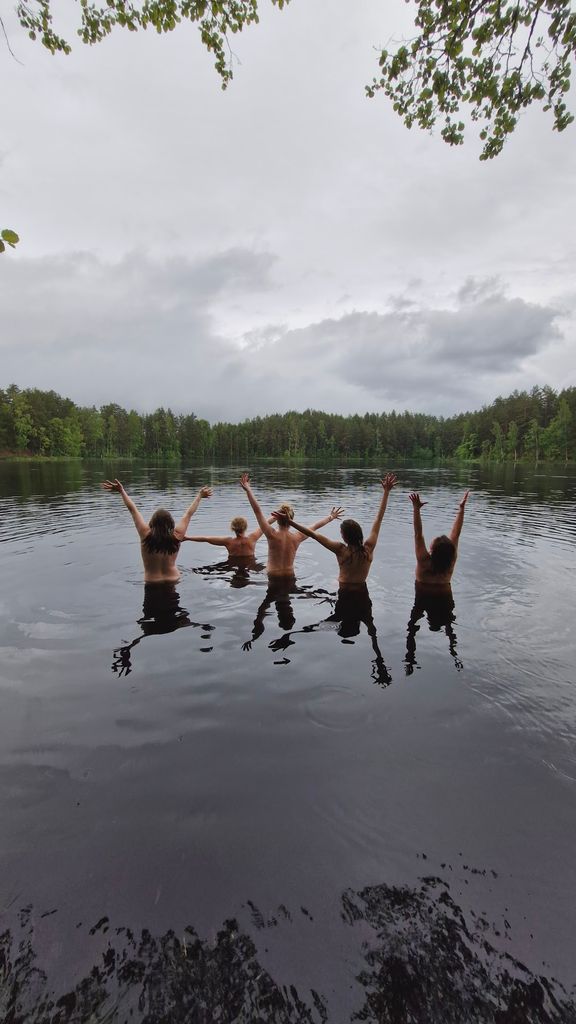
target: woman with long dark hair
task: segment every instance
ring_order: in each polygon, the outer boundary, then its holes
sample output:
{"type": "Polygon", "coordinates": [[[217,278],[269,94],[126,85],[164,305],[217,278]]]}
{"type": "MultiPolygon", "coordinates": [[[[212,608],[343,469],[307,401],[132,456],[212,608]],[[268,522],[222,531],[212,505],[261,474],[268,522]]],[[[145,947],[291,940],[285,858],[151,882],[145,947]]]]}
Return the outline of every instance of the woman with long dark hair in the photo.
{"type": "Polygon", "coordinates": [[[281,511],[272,513],[273,517],[280,523],[288,522],[296,530],[308,537],[312,538],[335,554],[339,565],[339,575],[338,579],[340,587],[357,587],[365,584],[372,562],[383,517],[385,513],[390,492],[397,482],[396,476],[392,473],[388,473],[381,481],[383,492],[379,508],[369,535],[364,542],[362,528],[355,520],[349,519],[342,521],[340,529],[343,542],[334,541],[308,528],[298,524],[281,511]]]}
{"type": "Polygon", "coordinates": [[[417,492],[410,493],[409,497],[413,507],[414,536],[416,560],[416,583],[424,587],[438,589],[449,588],[458,553],[458,544],[463,524],[465,508],[470,491],[467,490],[460,501],[457,514],[449,536],[441,535],[433,539],[428,550],[424,538],[420,510],[428,502],[423,502],[417,492]]]}
{"type": "Polygon", "coordinates": [[[145,520],[119,480],[104,481],[102,485],[106,490],[120,494],[125,505],[132,517],[141,541],[141,552],[144,565],[146,583],[178,582],[180,575],[176,563],[177,555],[191,519],[202,499],[210,497],[213,490],[205,485],[199,490],[195,498],[177,524],[170,513],[162,508],[155,511],[148,524],[145,520]]]}

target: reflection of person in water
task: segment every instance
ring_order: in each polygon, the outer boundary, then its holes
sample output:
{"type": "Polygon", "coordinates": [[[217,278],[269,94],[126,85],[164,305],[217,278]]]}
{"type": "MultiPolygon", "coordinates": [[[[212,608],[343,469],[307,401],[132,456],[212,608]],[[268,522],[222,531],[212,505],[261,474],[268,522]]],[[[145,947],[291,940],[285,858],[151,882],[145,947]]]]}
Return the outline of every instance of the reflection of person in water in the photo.
{"type": "Polygon", "coordinates": [[[470,492],[467,490],[461,499],[456,517],[449,536],[443,535],[437,537],[432,541],[428,551],[424,538],[420,510],[428,502],[423,502],[417,492],[411,493],[409,497],[413,507],[414,536],[416,560],[416,580],[423,586],[435,589],[449,588],[458,553],[458,544],[464,520],[465,507],[470,492]]]}
{"type": "MultiPolygon", "coordinates": [[[[132,671],[131,660],[131,650],[147,636],[171,633],[185,627],[192,626],[203,630],[203,638],[208,639],[214,627],[208,624],[192,622],[186,609],[181,607],[179,594],[174,584],[170,582],[160,584],[145,584],[143,614],[137,621],[143,631],[133,641],[115,649],[112,670],[120,676],[127,675],[132,671]]],[[[212,647],[203,649],[208,651],[212,647]]]]}
{"type": "Polygon", "coordinates": [[[372,663],[372,678],[377,685],[388,686],[392,678],[386,666],[379,646],[376,629],[373,617],[372,604],[366,584],[354,587],[343,587],[339,589],[333,613],[321,622],[306,626],[300,630],[288,632],[270,643],[269,647],[276,652],[285,650],[295,643],[294,637],[299,633],[304,634],[318,631],[326,624],[337,626],[336,632],[344,644],[352,644],[356,641],[350,638],[360,636],[360,628],[363,623],[367,630],[375,657],[372,663]]]}
{"type": "Polygon", "coordinates": [[[141,552],[144,565],[146,583],[178,582],[180,576],[176,563],[177,556],[191,519],[202,499],[212,496],[212,489],[206,486],[202,487],[177,524],[170,513],[164,509],[157,509],[147,523],[119,480],[105,480],[102,485],[104,489],[120,494],[125,505],[132,517],[141,542],[141,552]]]}
{"type": "Polygon", "coordinates": [[[272,604],[275,605],[278,623],[281,629],[289,632],[295,624],[295,617],[292,605],[292,597],[308,598],[326,600],[327,594],[323,589],[313,590],[306,586],[299,586],[294,577],[269,577],[267,592],[257,611],[253,626],[252,637],[241,646],[244,651],[250,651],[253,643],[263,634],[265,627],[265,619],[272,604]]]}
{"type": "Polygon", "coordinates": [[[191,572],[199,575],[224,580],[233,588],[242,588],[248,586],[252,581],[252,574],[261,572],[265,569],[265,565],[254,557],[231,557],[224,561],[192,568],[191,572]]]}
{"type": "Polygon", "coordinates": [[[409,619],[406,644],[405,673],[410,676],[418,665],[416,658],[416,635],[420,628],[419,622],[426,615],[428,620],[429,628],[432,632],[438,632],[444,630],[448,638],[450,654],[454,660],[456,669],[460,671],[463,666],[457,652],[457,639],[453,625],[455,621],[454,608],[454,602],[450,586],[433,589],[416,583],[415,603],[409,619]]]}

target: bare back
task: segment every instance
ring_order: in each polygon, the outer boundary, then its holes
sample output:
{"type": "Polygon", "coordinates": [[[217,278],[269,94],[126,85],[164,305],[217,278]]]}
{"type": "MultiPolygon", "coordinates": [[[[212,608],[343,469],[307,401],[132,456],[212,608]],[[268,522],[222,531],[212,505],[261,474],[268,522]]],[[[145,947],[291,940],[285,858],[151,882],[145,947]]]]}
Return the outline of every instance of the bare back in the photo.
{"type": "Polygon", "coordinates": [[[258,538],[254,539],[252,535],[243,535],[231,537],[226,539],[225,544],[227,550],[230,557],[235,557],[250,558],[254,556],[257,539],[262,535],[258,531],[258,538]]]}
{"type": "Polygon", "coordinates": [[[432,560],[429,552],[423,553],[417,557],[415,578],[417,583],[430,590],[445,590],[450,588],[457,557],[457,547],[454,559],[450,568],[441,572],[434,571],[432,564],[432,560]]]}
{"type": "Polygon", "coordinates": [[[148,551],[142,538],[141,545],[141,551],[144,568],[144,574],[145,583],[177,582],[180,578],[180,574],[176,564],[178,555],[178,551],[171,553],[166,553],[152,552],[148,551]]]}
{"type": "Polygon", "coordinates": [[[374,548],[365,547],[366,553],[350,547],[346,544],[341,544],[335,553],[339,564],[339,572],[338,581],[341,586],[360,586],[365,584],[373,559],[374,548]]]}
{"type": "Polygon", "coordinates": [[[294,561],[296,553],[300,544],[305,538],[286,527],[280,527],[271,531],[267,534],[268,548],[268,556],[267,571],[269,576],[294,576],[294,561]]]}

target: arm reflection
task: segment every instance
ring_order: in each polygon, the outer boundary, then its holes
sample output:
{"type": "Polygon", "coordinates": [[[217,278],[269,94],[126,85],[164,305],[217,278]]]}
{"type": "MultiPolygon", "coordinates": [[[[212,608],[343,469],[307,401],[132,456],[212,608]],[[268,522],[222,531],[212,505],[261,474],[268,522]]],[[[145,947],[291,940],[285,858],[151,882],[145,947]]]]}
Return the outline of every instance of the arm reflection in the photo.
{"type": "MultiPolygon", "coordinates": [[[[211,624],[194,622],[190,619],[188,611],[180,606],[180,595],[174,583],[167,582],[145,585],[142,617],[136,621],[141,628],[141,634],[131,641],[115,649],[113,655],[112,671],[120,676],[129,674],[132,670],[131,652],[146,636],[165,634],[190,626],[201,629],[208,639],[214,628],[211,624]]],[[[212,647],[203,649],[209,651],[212,647]]]]}
{"type": "Polygon", "coordinates": [[[294,632],[305,631],[293,631],[296,620],[292,603],[292,598],[303,599],[319,599],[325,601],[328,597],[327,592],[321,588],[313,590],[308,586],[299,586],[294,577],[269,577],[267,592],[259,607],[254,621],[251,639],[245,642],[242,646],[243,651],[251,650],[253,643],[263,634],[265,627],[265,620],[270,608],[274,603],[279,627],[286,632],[284,636],[270,643],[269,647],[275,651],[284,650],[294,642],[290,639],[294,632]]]}
{"type": "Polygon", "coordinates": [[[426,615],[428,619],[429,629],[434,632],[444,630],[448,638],[449,652],[454,661],[457,672],[463,668],[463,664],[457,653],[457,639],[453,624],[455,620],[453,595],[450,587],[439,591],[430,590],[416,584],[415,601],[408,624],[406,644],[405,669],[406,675],[411,675],[415,667],[419,667],[416,657],[416,635],[420,628],[419,621],[426,615]]]}
{"type": "MultiPolygon", "coordinates": [[[[269,647],[275,651],[284,650],[295,642],[293,638],[298,633],[309,633],[317,631],[326,623],[335,625],[337,634],[345,644],[354,644],[352,637],[360,635],[361,625],[365,625],[371,644],[374,655],[371,672],[374,683],[383,687],[388,686],[393,679],[386,666],[379,644],[372,609],[372,604],[367,586],[363,585],[353,587],[343,587],[339,589],[334,609],[331,615],[317,623],[304,627],[300,630],[287,633],[270,643],[269,647]]],[[[325,600],[334,600],[323,591],[315,591],[314,596],[322,594],[325,600]]]]}

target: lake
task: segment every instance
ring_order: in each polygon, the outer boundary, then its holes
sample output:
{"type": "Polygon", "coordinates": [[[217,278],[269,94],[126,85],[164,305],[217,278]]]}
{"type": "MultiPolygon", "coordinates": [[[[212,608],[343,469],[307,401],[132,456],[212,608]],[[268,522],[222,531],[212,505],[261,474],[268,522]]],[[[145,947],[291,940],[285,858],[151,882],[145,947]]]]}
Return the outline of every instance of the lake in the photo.
{"type": "MultiPolygon", "coordinates": [[[[161,504],[179,516],[202,483],[212,484],[215,496],[201,504],[188,532],[226,534],[233,514],[254,520],[237,478],[244,467],[25,462],[0,464],[0,776],[0,1019],[7,1022],[265,1022],[521,1024],[576,1021],[576,766],[575,729],[576,472],[573,468],[385,466],[398,473],[369,578],[369,597],[356,616],[337,607],[336,560],[311,539],[298,550],[296,583],[288,593],[267,590],[265,539],[257,544],[258,566],[249,572],[228,566],[220,548],[183,544],[180,582],[165,601],[144,588],[138,538],[120,497],[100,490],[99,480],[118,474],[146,517],[161,504]],[[449,530],[464,488],[472,487],[453,584],[454,608],[415,610],[410,490],[421,491],[426,540],[449,530]]],[[[267,512],[288,498],[301,522],[311,523],[339,503],[368,530],[380,499],[379,472],[370,468],[252,466],[254,490],[267,512]]],[[[324,530],[336,539],[337,522],[324,530]]]]}

